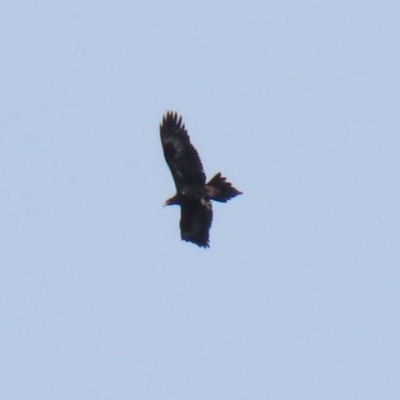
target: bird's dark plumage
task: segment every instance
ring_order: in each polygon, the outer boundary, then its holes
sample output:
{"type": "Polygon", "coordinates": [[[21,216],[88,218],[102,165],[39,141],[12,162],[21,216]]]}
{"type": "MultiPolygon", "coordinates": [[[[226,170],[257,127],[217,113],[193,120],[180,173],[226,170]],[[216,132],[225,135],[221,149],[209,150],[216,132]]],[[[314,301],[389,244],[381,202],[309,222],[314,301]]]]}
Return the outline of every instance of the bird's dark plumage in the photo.
{"type": "Polygon", "coordinates": [[[175,196],[166,201],[166,205],[181,205],[181,218],[180,222],[181,238],[194,243],[201,247],[209,247],[209,231],[212,221],[212,211],[211,200],[225,202],[241,193],[218,172],[206,185],[206,178],[201,161],[197,152],[191,143],[181,117],[172,112],[167,112],[160,126],[160,135],[165,158],[170,169],[176,186],[176,192],[175,196]]]}

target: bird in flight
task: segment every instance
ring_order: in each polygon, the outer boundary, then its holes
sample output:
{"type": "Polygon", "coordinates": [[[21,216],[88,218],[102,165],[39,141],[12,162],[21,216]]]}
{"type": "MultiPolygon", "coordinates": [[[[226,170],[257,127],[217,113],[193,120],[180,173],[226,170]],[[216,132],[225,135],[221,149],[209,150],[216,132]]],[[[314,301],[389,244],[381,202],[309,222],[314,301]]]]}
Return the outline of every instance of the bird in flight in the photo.
{"type": "Polygon", "coordinates": [[[164,115],[160,128],[160,135],[165,159],[171,171],[176,187],[176,194],[165,202],[165,205],[180,205],[181,209],[180,229],[182,240],[188,241],[205,248],[209,247],[209,230],[211,226],[213,214],[211,200],[225,202],[242,193],[234,187],[219,172],[207,183],[202,164],[197,151],[191,143],[181,117],[170,111],[164,115]]]}

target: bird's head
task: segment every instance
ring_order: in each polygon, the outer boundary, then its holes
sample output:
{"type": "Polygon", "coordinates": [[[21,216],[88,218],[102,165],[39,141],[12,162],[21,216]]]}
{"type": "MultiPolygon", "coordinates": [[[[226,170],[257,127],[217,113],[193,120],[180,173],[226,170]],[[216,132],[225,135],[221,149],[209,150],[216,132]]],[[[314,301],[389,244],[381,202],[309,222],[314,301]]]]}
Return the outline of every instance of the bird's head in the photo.
{"type": "Polygon", "coordinates": [[[179,205],[180,203],[178,195],[176,193],[176,195],[170,198],[165,201],[164,206],[175,205],[179,205]]]}

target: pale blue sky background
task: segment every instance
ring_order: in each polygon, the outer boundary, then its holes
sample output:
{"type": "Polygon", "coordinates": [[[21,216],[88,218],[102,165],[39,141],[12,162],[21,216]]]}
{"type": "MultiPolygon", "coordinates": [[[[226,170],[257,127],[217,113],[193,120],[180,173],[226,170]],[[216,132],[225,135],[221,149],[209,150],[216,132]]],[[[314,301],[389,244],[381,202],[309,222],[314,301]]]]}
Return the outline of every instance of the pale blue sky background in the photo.
{"type": "Polygon", "coordinates": [[[399,175],[400,121],[400,4],[396,1],[142,1],[124,1],[7,1],[0,6],[1,57],[0,77],[0,398],[10,400],[165,399],[169,400],[326,399],[399,399],[400,393],[400,196],[399,175]],[[162,208],[163,201],[174,193],[173,181],[162,154],[158,129],[163,113],[171,108],[181,113],[209,177],[220,170],[245,194],[225,205],[216,204],[209,251],[179,240],[179,208],[162,208]]]}

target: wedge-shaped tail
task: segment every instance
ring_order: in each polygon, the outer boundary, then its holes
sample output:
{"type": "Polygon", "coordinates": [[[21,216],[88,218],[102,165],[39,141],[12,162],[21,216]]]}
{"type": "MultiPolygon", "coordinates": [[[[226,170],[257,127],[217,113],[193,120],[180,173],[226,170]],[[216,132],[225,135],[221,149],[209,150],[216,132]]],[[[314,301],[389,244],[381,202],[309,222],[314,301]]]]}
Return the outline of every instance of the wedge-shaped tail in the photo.
{"type": "Polygon", "coordinates": [[[217,173],[205,186],[208,197],[213,200],[221,202],[226,202],[232,198],[239,195],[243,193],[233,187],[231,183],[225,180],[227,179],[220,174],[222,173],[217,173]]]}

